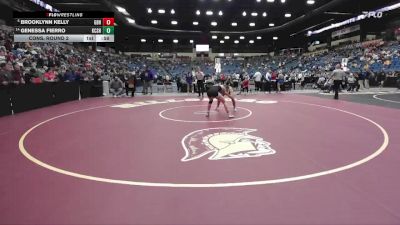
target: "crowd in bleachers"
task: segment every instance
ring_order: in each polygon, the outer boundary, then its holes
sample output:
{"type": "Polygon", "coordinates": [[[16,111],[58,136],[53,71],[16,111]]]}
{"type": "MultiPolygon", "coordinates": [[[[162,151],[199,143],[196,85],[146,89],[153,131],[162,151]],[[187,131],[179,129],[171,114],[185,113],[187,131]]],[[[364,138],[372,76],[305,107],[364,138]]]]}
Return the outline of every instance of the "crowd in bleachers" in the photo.
{"type": "Polygon", "coordinates": [[[187,58],[174,58],[154,61],[142,56],[131,56],[99,52],[84,46],[59,43],[13,43],[12,28],[3,25],[0,29],[0,86],[14,86],[24,84],[34,84],[46,82],[103,81],[112,81],[114,76],[118,76],[127,86],[130,77],[138,78],[144,84],[152,85],[153,80],[158,83],[169,82],[174,79],[179,86],[195,83],[193,73],[194,67],[200,67],[206,76],[206,83],[229,79],[238,87],[245,79],[254,80],[256,74],[260,73],[262,81],[270,81],[281,80],[292,83],[300,83],[302,88],[308,84],[323,89],[329,82],[330,73],[336,64],[342,63],[342,59],[347,58],[348,76],[346,80],[362,85],[368,87],[371,80],[373,84],[381,85],[389,77],[399,77],[400,67],[400,48],[398,42],[391,42],[375,41],[364,43],[352,44],[318,54],[307,54],[289,53],[284,55],[226,59],[221,59],[221,72],[216,75],[214,61],[193,61],[187,58]]]}
{"type": "Polygon", "coordinates": [[[0,82],[1,86],[14,86],[24,84],[37,84],[45,82],[59,82],[90,81],[109,80],[116,75],[124,77],[128,77],[134,74],[133,71],[138,71],[143,70],[146,66],[142,58],[132,58],[124,55],[99,52],[91,50],[86,46],[72,45],[60,43],[13,43],[12,28],[3,25],[0,30],[0,82]]]}
{"type": "MultiPolygon", "coordinates": [[[[342,64],[344,58],[346,66],[344,66],[347,73],[344,83],[356,84],[357,88],[350,88],[350,90],[357,90],[365,88],[369,88],[370,84],[381,87],[387,78],[397,78],[397,87],[400,83],[400,47],[398,41],[385,43],[379,40],[362,43],[352,44],[318,54],[301,54],[291,53],[283,55],[273,56],[264,56],[252,57],[244,59],[226,59],[221,61],[222,67],[221,74],[216,75],[213,71],[214,64],[210,63],[203,66],[203,71],[215,80],[219,80],[219,76],[228,76],[235,80],[243,81],[243,77],[247,76],[254,81],[254,75],[261,72],[263,81],[273,81],[280,80],[277,76],[282,76],[284,81],[290,83],[298,83],[302,87],[308,85],[315,88],[320,88],[324,90],[329,90],[331,72],[337,64],[342,64]]],[[[184,74],[188,74],[191,68],[191,64],[185,64],[185,67],[179,67],[180,63],[176,62],[173,68],[178,68],[175,76],[184,76],[179,69],[185,68],[184,74]]]]}

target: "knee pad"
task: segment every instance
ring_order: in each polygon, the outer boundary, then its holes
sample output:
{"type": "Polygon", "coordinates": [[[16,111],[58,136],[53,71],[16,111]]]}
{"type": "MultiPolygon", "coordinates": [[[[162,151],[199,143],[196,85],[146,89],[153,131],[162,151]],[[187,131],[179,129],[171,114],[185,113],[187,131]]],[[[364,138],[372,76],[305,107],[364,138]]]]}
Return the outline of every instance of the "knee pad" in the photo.
{"type": "Polygon", "coordinates": [[[209,99],[209,104],[212,104],[213,102],[212,98],[210,101],[209,99]]]}

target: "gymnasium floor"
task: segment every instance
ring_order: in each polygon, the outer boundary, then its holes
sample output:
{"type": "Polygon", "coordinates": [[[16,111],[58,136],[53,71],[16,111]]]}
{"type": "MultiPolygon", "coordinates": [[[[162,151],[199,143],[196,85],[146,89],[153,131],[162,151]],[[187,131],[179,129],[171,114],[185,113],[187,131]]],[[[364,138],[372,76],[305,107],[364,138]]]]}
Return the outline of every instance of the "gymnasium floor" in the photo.
{"type": "Polygon", "coordinates": [[[0,118],[0,224],[261,224],[400,224],[400,128],[400,93],[342,95],[340,101],[334,101],[329,94],[286,94],[238,95],[238,108],[235,119],[228,119],[222,108],[212,112],[208,120],[204,115],[208,100],[185,95],[173,96],[141,96],[133,98],[95,98],[67,103],[0,118]]]}
{"type": "MultiPolygon", "coordinates": [[[[400,93],[394,92],[367,92],[363,93],[346,93],[340,94],[341,100],[365,104],[380,106],[384,107],[400,109],[400,93]]],[[[333,97],[333,94],[323,94],[319,93],[318,95],[313,95],[315,96],[324,97],[329,99],[333,97]]]]}

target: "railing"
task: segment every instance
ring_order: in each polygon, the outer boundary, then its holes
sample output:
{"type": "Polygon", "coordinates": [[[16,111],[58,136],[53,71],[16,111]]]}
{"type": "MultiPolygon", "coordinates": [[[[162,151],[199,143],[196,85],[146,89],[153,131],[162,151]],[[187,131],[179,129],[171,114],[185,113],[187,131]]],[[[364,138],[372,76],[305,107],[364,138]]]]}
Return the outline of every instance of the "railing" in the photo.
{"type": "Polygon", "coordinates": [[[31,84],[15,86],[13,85],[0,87],[0,116],[8,115],[57,104],[70,101],[78,100],[84,98],[102,96],[103,92],[101,82],[56,82],[58,83],[53,83],[31,84]]]}

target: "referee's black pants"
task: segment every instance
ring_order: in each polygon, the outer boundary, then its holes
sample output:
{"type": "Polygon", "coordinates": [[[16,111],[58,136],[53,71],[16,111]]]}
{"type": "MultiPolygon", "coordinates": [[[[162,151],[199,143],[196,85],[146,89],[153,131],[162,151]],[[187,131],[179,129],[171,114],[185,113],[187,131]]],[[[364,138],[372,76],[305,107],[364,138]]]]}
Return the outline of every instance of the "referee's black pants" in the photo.
{"type": "Polygon", "coordinates": [[[339,99],[339,93],[340,85],[342,84],[342,80],[334,80],[333,88],[335,95],[334,94],[334,99],[339,99]]]}
{"type": "Polygon", "coordinates": [[[204,96],[204,90],[205,92],[204,88],[205,90],[204,85],[204,81],[202,80],[197,80],[197,88],[199,96],[200,98],[200,94],[202,96],[204,96]]]}

